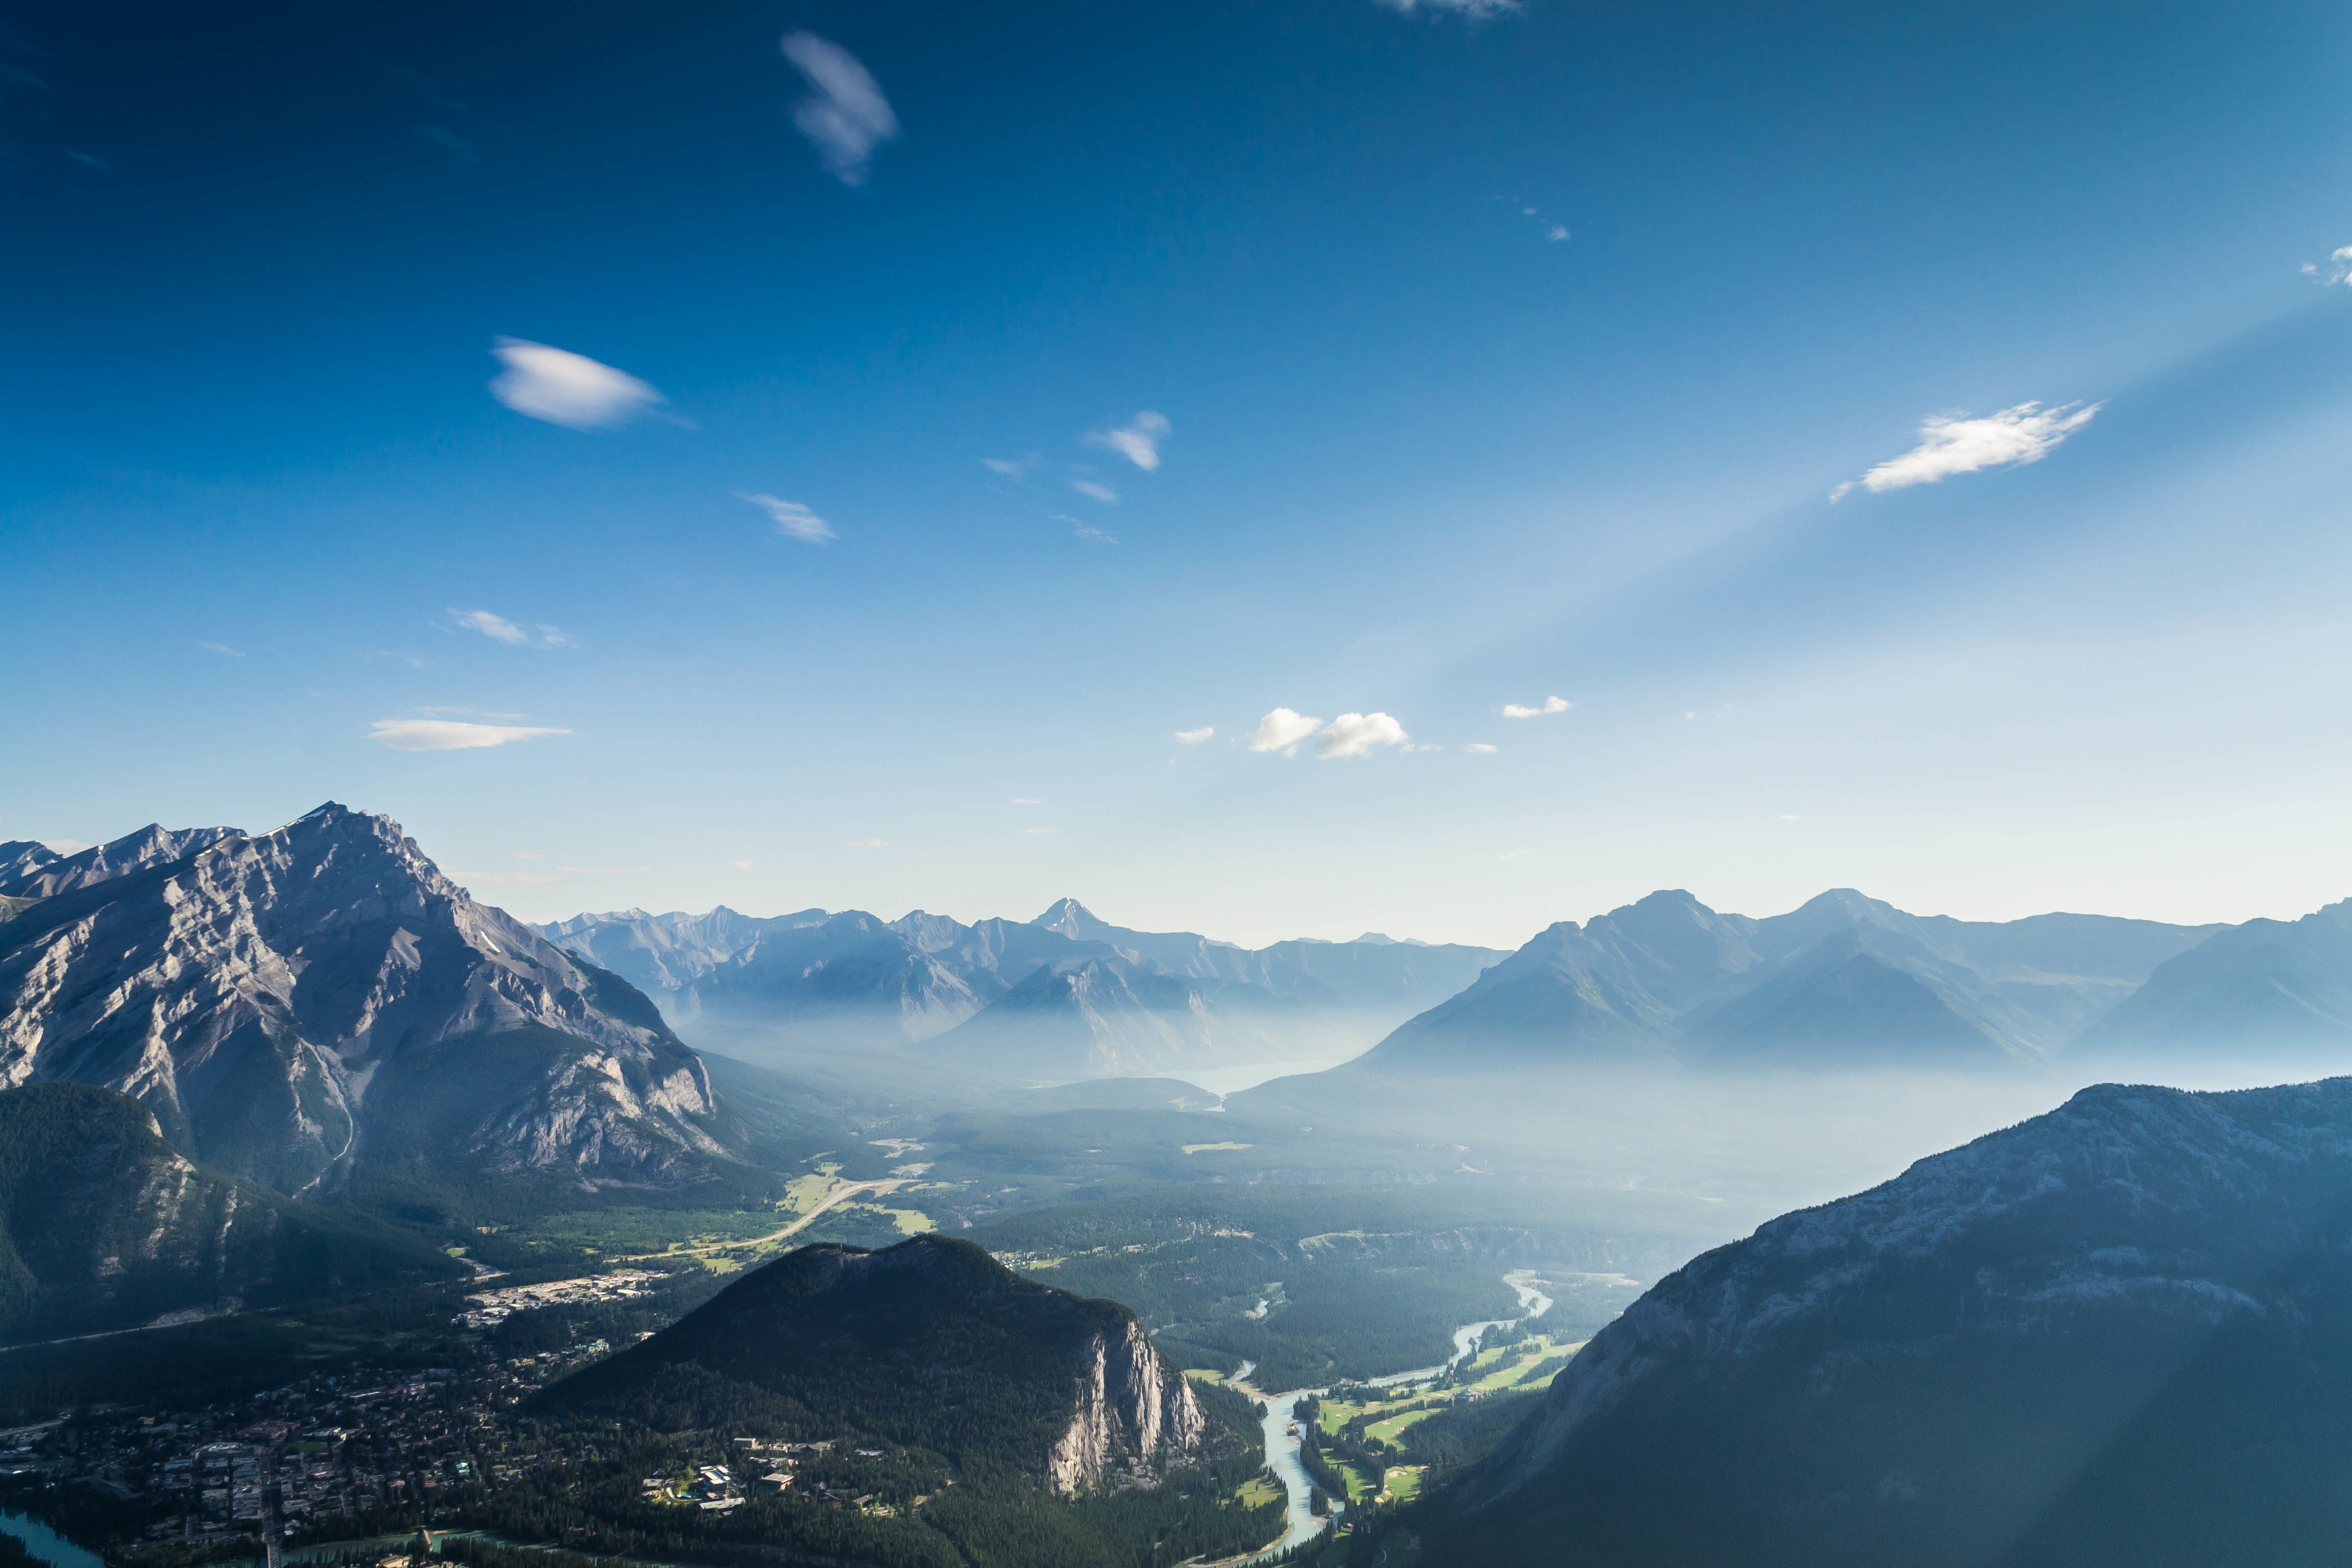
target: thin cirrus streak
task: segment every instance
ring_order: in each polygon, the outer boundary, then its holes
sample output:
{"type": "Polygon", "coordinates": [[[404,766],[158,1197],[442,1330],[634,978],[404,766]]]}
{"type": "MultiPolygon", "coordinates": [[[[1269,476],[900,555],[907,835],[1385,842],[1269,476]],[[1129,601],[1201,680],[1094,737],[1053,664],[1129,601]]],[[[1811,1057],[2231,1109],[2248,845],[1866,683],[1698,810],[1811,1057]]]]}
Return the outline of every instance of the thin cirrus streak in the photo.
{"type": "Polygon", "coordinates": [[[395,751],[427,752],[490,748],[510,743],[573,733],[566,728],[488,723],[432,719],[374,720],[368,738],[395,751]]]}
{"type": "Polygon", "coordinates": [[[898,118],[869,70],[845,48],[809,32],[795,32],[782,38],[781,51],[803,75],[812,92],[793,109],[794,124],[816,149],[826,170],[845,185],[857,186],[867,182],[875,148],[899,136],[898,118]]]}

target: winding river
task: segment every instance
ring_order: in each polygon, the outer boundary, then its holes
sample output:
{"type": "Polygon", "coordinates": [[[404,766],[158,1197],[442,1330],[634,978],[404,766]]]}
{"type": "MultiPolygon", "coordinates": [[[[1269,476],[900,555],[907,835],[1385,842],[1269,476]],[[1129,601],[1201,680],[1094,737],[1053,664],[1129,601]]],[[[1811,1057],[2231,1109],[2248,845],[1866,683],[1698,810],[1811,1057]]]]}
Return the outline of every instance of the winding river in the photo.
{"type": "MultiPolygon", "coordinates": [[[[1256,1365],[1245,1362],[1229,1384],[1263,1403],[1265,1413],[1263,1424],[1265,1463],[1284,1487],[1286,1495],[1286,1529],[1278,1541],[1239,1562],[1255,1563],[1276,1556],[1319,1535],[1332,1523],[1328,1517],[1315,1517],[1310,1509],[1311,1484],[1299,1456],[1303,1438],[1290,1432],[1301,1400],[1328,1392],[1322,1387],[1267,1394],[1248,1382],[1256,1365]]],[[[1453,1333],[1454,1354],[1442,1363],[1362,1381],[1371,1386],[1389,1387],[1434,1378],[1473,1354],[1480,1338],[1489,1330],[1543,1316],[1554,1302],[1537,1287],[1538,1275],[1522,1269],[1503,1276],[1518,1296],[1522,1310],[1519,1318],[1475,1322],[1458,1327],[1453,1333]]]]}

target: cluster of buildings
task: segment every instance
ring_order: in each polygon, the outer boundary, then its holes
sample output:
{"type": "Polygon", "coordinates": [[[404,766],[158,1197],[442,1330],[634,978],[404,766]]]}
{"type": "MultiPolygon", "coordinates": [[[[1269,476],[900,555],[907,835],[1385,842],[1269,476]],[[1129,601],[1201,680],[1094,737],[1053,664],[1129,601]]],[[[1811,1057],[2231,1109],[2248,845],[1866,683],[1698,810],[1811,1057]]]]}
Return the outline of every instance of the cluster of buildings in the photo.
{"type": "Polygon", "coordinates": [[[317,1377],[241,1403],[159,1415],[101,1411],[0,1432],[0,1504],[16,1498],[40,1513],[40,1488],[87,1488],[109,1500],[104,1516],[124,1521],[122,1539],[87,1544],[121,1550],[166,1545],[216,1546],[277,1535],[297,1540],[318,1520],[362,1520],[420,1510],[430,1522],[438,1504],[477,1489],[493,1490],[566,1457],[541,1450],[531,1424],[515,1422],[508,1412],[526,1395],[608,1348],[597,1340],[534,1357],[483,1362],[464,1371],[446,1367],[317,1377]]]}
{"type": "Polygon", "coordinates": [[[603,1274],[500,1289],[467,1295],[468,1310],[456,1317],[457,1323],[479,1331],[495,1326],[518,1311],[559,1305],[571,1306],[612,1302],[650,1296],[662,1276],[644,1270],[623,1269],[603,1274]]]}

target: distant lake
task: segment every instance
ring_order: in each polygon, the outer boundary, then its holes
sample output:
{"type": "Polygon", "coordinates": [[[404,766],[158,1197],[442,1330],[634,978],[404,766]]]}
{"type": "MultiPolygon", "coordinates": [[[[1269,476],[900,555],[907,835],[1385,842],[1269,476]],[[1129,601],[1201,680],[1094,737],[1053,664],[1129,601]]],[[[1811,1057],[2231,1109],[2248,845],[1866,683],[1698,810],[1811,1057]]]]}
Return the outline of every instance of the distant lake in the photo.
{"type": "Polygon", "coordinates": [[[25,1514],[0,1510],[0,1531],[21,1540],[33,1555],[58,1568],[103,1568],[100,1556],[65,1540],[44,1523],[25,1514]]]}

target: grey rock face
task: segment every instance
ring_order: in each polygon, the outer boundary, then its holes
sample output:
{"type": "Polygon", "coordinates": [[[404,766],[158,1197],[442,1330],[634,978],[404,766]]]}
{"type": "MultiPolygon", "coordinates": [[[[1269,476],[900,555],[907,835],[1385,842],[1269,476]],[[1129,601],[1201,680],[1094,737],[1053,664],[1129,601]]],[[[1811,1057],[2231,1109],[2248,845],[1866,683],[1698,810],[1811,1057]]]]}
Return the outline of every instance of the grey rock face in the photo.
{"type": "Polygon", "coordinates": [[[161,858],[175,844],[151,829],[139,867],[110,854],[109,873],[47,895],[0,927],[0,1086],[58,1079],[110,1087],[146,1101],[173,1141],[207,1163],[287,1191],[303,1191],[352,1161],[417,1156],[508,1171],[565,1169],[585,1177],[666,1178],[720,1152],[698,1121],[714,1110],[705,1070],[638,993],[557,950],[532,930],[453,885],[390,820],[330,805],[270,835],[205,834],[184,858],[161,858]]]}
{"type": "Polygon", "coordinates": [[[1139,1323],[1129,1319],[1115,1335],[1096,1334],[1087,1343],[1073,1422],[1047,1458],[1047,1477],[1054,1489],[1070,1495],[1112,1483],[1156,1485],[1167,1469],[1198,1454],[1206,1422],[1186,1378],[1157,1355],[1139,1323]]]}

